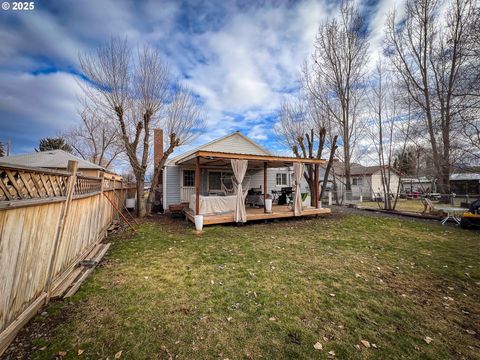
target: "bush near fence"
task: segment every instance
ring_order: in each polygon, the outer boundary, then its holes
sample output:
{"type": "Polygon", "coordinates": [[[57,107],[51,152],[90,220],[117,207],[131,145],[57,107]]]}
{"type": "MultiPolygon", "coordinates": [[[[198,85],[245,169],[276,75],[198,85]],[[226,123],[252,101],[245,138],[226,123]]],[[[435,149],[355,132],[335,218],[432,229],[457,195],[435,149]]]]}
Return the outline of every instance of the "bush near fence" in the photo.
{"type": "Polygon", "coordinates": [[[111,223],[118,215],[106,197],[122,208],[127,192],[131,187],[105,173],[100,177],[83,176],[77,172],[77,162],[69,162],[67,171],[57,171],[40,168],[9,166],[0,163],[0,356],[21,327],[47,302],[55,291],[88,253],[104,238],[111,223]]]}

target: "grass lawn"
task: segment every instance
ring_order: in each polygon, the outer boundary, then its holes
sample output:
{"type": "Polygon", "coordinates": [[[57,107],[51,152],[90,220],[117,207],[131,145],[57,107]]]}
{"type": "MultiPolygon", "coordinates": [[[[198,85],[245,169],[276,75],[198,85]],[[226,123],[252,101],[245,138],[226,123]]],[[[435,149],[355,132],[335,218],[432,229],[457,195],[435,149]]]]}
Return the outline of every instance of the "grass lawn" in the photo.
{"type": "MultiPolygon", "coordinates": [[[[422,213],[424,208],[423,204],[422,204],[421,200],[417,199],[410,200],[402,199],[398,199],[396,207],[396,210],[400,211],[411,212],[422,213]]],[[[379,208],[378,203],[372,201],[369,201],[360,203],[358,204],[365,207],[375,208],[379,208]]],[[[380,203],[380,208],[383,208],[383,203],[380,203]]],[[[449,206],[444,204],[443,206],[449,206]]]]}
{"type": "Polygon", "coordinates": [[[162,220],[143,224],[136,238],[117,234],[103,264],[87,280],[72,299],[50,303],[45,316],[39,316],[25,329],[17,342],[30,343],[31,359],[52,359],[60,352],[66,352],[65,358],[114,359],[115,354],[122,359],[321,359],[325,358],[352,359],[445,359],[480,358],[480,233],[432,224],[365,215],[337,215],[330,218],[279,222],[238,227],[224,226],[207,227],[202,236],[194,235],[192,226],[180,221],[162,220]],[[317,342],[321,344],[322,350],[313,347],[317,342]]]}

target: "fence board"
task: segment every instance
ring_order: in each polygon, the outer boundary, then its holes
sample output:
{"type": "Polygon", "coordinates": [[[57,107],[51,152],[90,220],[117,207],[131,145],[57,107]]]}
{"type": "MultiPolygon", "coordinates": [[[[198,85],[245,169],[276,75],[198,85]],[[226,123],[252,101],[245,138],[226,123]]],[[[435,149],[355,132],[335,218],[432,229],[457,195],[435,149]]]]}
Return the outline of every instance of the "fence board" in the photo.
{"type": "Polygon", "coordinates": [[[17,332],[44,302],[48,300],[48,293],[61,284],[64,279],[77,267],[78,263],[105,236],[107,228],[118,215],[104,197],[104,193],[121,208],[128,188],[118,178],[75,176],[73,172],[55,171],[38,168],[4,166],[0,162],[0,356],[17,332]],[[73,181],[69,196],[69,180],[73,181]],[[54,242],[58,236],[58,245],[54,242]]]}

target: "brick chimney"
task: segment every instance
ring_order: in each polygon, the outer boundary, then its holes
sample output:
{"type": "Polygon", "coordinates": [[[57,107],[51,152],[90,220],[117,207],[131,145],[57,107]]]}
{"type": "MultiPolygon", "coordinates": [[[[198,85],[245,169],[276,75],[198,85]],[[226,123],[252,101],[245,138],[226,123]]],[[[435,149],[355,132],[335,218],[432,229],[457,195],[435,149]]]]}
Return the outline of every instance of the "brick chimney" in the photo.
{"type": "Polygon", "coordinates": [[[163,130],[161,129],[154,129],[154,163],[156,166],[163,156],[163,130]]]}

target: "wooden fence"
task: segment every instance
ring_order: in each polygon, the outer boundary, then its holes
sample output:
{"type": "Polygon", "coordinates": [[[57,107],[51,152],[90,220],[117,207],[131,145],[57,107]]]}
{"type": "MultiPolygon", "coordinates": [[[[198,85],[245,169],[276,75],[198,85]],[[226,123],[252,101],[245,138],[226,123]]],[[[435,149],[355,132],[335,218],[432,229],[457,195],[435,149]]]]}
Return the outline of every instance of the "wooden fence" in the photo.
{"type": "Polygon", "coordinates": [[[69,162],[68,171],[56,171],[36,168],[9,166],[0,163],[0,356],[23,325],[46,303],[55,291],[76,267],[80,261],[104,238],[111,223],[118,216],[106,196],[121,209],[129,187],[116,177],[105,173],[100,177],[83,176],[77,172],[77,162],[69,162]]]}

